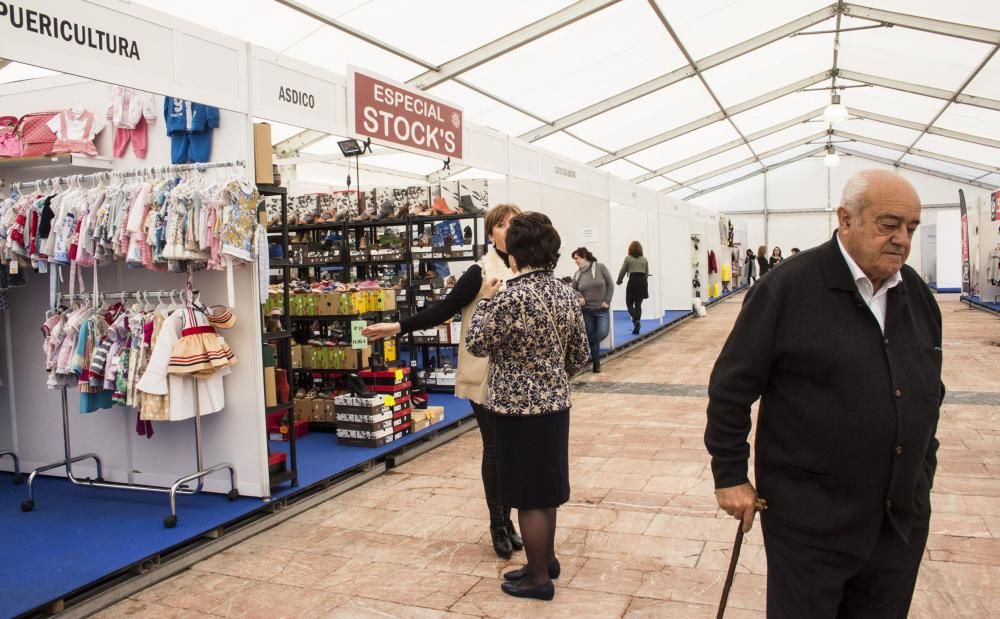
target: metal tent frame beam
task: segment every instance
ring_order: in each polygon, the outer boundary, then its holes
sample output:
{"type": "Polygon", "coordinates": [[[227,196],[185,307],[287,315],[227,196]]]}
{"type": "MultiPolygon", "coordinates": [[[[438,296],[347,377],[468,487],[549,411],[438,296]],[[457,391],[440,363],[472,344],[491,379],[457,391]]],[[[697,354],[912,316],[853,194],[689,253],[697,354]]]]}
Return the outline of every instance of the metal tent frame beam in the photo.
{"type": "MultiPolygon", "coordinates": [[[[520,139],[532,142],[615,108],[695,75],[695,69],[691,66],[684,66],[599,102],[576,111],[549,124],[522,134],[520,139]]],[[[701,59],[694,63],[698,70],[704,71],[739,57],[833,17],[836,13],[836,4],[823,8],[764,33],[701,59]]]]}
{"type": "MultiPolygon", "coordinates": [[[[695,77],[699,80],[724,118],[738,135],[742,144],[746,146],[759,164],[761,160],[747,138],[736,124],[706,79],[692,56],[658,6],[656,0],[646,0],[669,35],[688,63],[689,67],[693,69],[695,77]]],[[[839,14],[838,16],[838,28],[839,26],[839,14]]]]}
{"type": "MultiPolygon", "coordinates": [[[[848,107],[848,111],[851,116],[914,130],[920,131],[924,128],[924,124],[862,110],[856,108],[848,107]]],[[[927,129],[928,134],[937,135],[980,145],[996,148],[1000,148],[1000,140],[996,140],[933,126],[927,129]]]]}
{"type": "Polygon", "coordinates": [[[900,13],[853,4],[845,3],[842,10],[844,15],[866,20],[942,35],[990,44],[1000,45],[1000,31],[900,13]]]}
{"type": "MultiPolygon", "coordinates": [[[[632,178],[631,182],[640,183],[700,161],[737,147],[743,144],[743,140],[733,140],[719,146],[655,170],[647,174],[632,178]]],[[[747,135],[746,139],[751,142],[800,124],[804,123],[822,114],[824,108],[819,108],[774,126],[747,135]]]]}
{"type": "Polygon", "coordinates": [[[826,131],[821,131],[806,137],[769,150],[753,157],[748,158],[684,181],[683,185],[679,183],[674,186],[663,189],[663,192],[670,192],[678,190],[684,185],[692,185],[739,168],[782,153],[793,148],[824,138],[828,135],[826,131]]]}
{"type": "Polygon", "coordinates": [[[734,116],[740,113],[754,108],[799,91],[807,87],[831,78],[831,71],[824,71],[749,100],[690,122],[619,150],[606,156],[591,161],[588,165],[601,166],[686,134],[724,119],[727,115],[734,116]]]}
{"type": "Polygon", "coordinates": [[[990,173],[1000,173],[1000,168],[985,164],[920,149],[908,148],[907,146],[835,129],[832,133],[833,136],[901,152],[904,156],[909,153],[936,160],[990,173]]]}
{"type": "MultiPolygon", "coordinates": [[[[945,100],[951,100],[954,95],[951,91],[868,74],[844,69],[838,69],[839,78],[887,88],[904,92],[945,100]]],[[[965,94],[961,94],[955,97],[955,102],[993,110],[1000,111],[1000,100],[965,94]]]]}
{"type": "MultiPolygon", "coordinates": [[[[813,150],[808,151],[795,157],[782,161],[752,172],[744,176],[697,192],[688,196],[685,200],[690,200],[723,188],[743,182],[757,176],[773,170],[810,157],[811,157],[826,150],[824,145],[813,150]]],[[[763,210],[759,214],[766,214],[763,210]]]]}
{"type": "Polygon", "coordinates": [[[897,162],[891,159],[869,154],[835,145],[835,149],[852,156],[854,156],[890,166],[929,175],[948,180],[993,191],[997,189],[996,186],[981,182],[962,178],[948,173],[930,169],[904,162],[897,162]]]}
{"type": "Polygon", "coordinates": [[[573,4],[545,17],[445,63],[439,67],[431,69],[420,75],[406,82],[420,89],[428,89],[468,71],[535,40],[545,36],[615,4],[621,0],[580,0],[573,4]]]}

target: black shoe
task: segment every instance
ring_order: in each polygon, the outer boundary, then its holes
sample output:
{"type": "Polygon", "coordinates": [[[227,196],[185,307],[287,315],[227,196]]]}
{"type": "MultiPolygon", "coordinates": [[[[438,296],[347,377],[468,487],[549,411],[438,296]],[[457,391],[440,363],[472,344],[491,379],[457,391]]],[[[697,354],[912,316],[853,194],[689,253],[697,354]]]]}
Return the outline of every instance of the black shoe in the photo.
{"type": "Polygon", "coordinates": [[[639,334],[640,332],[640,322],[638,321],[633,321],[634,325],[634,327],[632,333],[635,334],[639,334]]]}
{"type": "Polygon", "coordinates": [[[592,367],[593,373],[601,373],[601,368],[600,361],[596,359],[593,363],[592,367]]]}
{"type": "Polygon", "coordinates": [[[510,517],[511,512],[511,508],[503,508],[503,516],[508,534],[513,550],[518,551],[523,550],[523,541],[521,537],[518,533],[510,517]]]}
{"type": "Polygon", "coordinates": [[[512,557],[513,549],[510,538],[505,525],[490,527],[491,538],[495,552],[500,558],[508,559],[512,557]]]}
{"type": "MultiPolygon", "coordinates": [[[[518,569],[506,572],[503,575],[504,579],[514,581],[519,580],[527,575],[527,571],[526,566],[518,569]]],[[[561,567],[560,562],[556,559],[548,565],[548,576],[552,579],[558,579],[561,573],[561,567]]]]}
{"type": "Polygon", "coordinates": [[[526,578],[518,581],[508,581],[501,584],[501,588],[504,593],[515,597],[530,598],[548,601],[554,599],[554,586],[551,580],[547,581],[543,584],[538,586],[522,585],[521,583],[526,581],[526,578]]]}

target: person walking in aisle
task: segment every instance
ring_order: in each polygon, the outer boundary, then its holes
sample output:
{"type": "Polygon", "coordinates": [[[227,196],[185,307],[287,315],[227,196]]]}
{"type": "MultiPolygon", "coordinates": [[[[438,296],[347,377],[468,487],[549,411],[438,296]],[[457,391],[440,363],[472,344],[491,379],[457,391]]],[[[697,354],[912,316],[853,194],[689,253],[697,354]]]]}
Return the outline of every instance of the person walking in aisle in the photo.
{"type": "Polygon", "coordinates": [[[768,618],[906,617],[927,538],[931,511],[930,496],[937,464],[937,426],[945,389],[942,383],[942,326],[940,309],[919,274],[905,264],[921,214],[921,200],[909,182],[889,170],[865,170],[848,179],[837,214],[839,227],[829,242],[799,254],[752,287],[710,376],[705,444],[711,455],[718,506],[751,529],[758,495],[767,502],[761,523],[767,559],[767,614],[768,618]],[[756,489],[748,477],[751,405],[760,397],[755,460],[756,489]]]}
{"type": "Polygon", "coordinates": [[[608,269],[603,263],[599,263],[594,255],[585,247],[580,247],[572,252],[572,257],[579,269],[573,276],[573,286],[580,294],[579,302],[583,309],[583,314],[590,345],[590,352],[593,373],[601,372],[600,361],[600,342],[608,335],[610,328],[610,305],[614,291],[614,281],[608,269]]]}
{"type": "Polygon", "coordinates": [[[493,416],[483,405],[487,394],[487,361],[469,354],[466,344],[467,332],[475,304],[479,299],[483,282],[490,278],[505,280],[513,276],[507,264],[506,235],[509,222],[522,211],[514,204],[500,204],[487,211],[484,223],[492,244],[483,257],[460,277],[445,299],[400,322],[372,324],[361,332],[372,341],[439,325],[460,313],[462,317],[456,378],[455,395],[470,400],[483,443],[481,472],[490,521],[490,533],[495,553],[502,558],[510,558],[514,550],[523,549],[522,541],[510,518],[511,506],[500,502],[497,497],[497,482],[493,416]]]}
{"type": "Polygon", "coordinates": [[[766,254],[766,246],[762,245],[758,248],[756,259],[757,257],[758,269],[758,279],[761,278],[769,271],[770,267],[766,254]]]}
{"type": "Polygon", "coordinates": [[[506,234],[511,270],[515,273],[501,292],[498,278],[485,281],[465,341],[470,354],[489,358],[488,390],[485,407],[494,413],[500,502],[517,508],[528,565],[504,574],[503,591],[512,596],[551,600],[555,594],[552,579],[559,577],[561,568],[554,549],[557,508],[570,499],[568,457],[570,394],[570,378],[587,362],[589,343],[576,293],[553,276],[553,270],[558,260],[561,239],[547,216],[539,213],[527,213],[514,217],[506,234]]]}
{"type": "Polygon", "coordinates": [[[639,334],[642,314],[641,306],[644,299],[648,298],[648,281],[649,273],[648,260],[644,257],[642,245],[637,241],[632,241],[628,248],[628,254],[623,262],[616,282],[619,287],[627,274],[629,279],[626,289],[626,303],[628,311],[633,323],[633,334],[639,334]]]}
{"type": "Polygon", "coordinates": [[[748,248],[746,257],[744,263],[744,272],[745,284],[748,285],[753,284],[756,280],[756,265],[757,263],[755,255],[752,248],[748,248]]]}

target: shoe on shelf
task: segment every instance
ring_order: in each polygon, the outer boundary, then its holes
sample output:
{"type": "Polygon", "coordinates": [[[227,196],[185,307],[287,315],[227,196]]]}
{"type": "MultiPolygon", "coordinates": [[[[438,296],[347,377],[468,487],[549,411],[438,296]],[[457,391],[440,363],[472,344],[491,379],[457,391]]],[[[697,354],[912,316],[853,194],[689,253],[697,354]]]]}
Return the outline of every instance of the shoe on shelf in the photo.
{"type": "Polygon", "coordinates": [[[434,198],[432,205],[432,210],[435,214],[444,215],[453,215],[458,212],[448,207],[446,201],[443,197],[439,196],[434,198]]]}
{"type": "Polygon", "coordinates": [[[387,199],[382,202],[377,214],[374,218],[379,220],[391,218],[395,210],[395,206],[393,201],[387,199]]]}

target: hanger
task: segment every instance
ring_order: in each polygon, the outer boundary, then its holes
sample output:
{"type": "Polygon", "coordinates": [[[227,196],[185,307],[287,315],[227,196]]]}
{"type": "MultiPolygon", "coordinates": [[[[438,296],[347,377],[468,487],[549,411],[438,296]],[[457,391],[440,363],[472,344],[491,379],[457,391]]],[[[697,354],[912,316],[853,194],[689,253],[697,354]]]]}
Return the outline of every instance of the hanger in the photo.
{"type": "Polygon", "coordinates": [[[169,310],[175,310],[179,307],[179,303],[175,295],[175,290],[171,290],[169,295],[170,299],[170,305],[169,310]]]}
{"type": "Polygon", "coordinates": [[[156,291],[156,297],[158,301],[158,305],[155,307],[155,311],[164,311],[168,310],[168,306],[163,300],[163,291],[156,291]]]}

